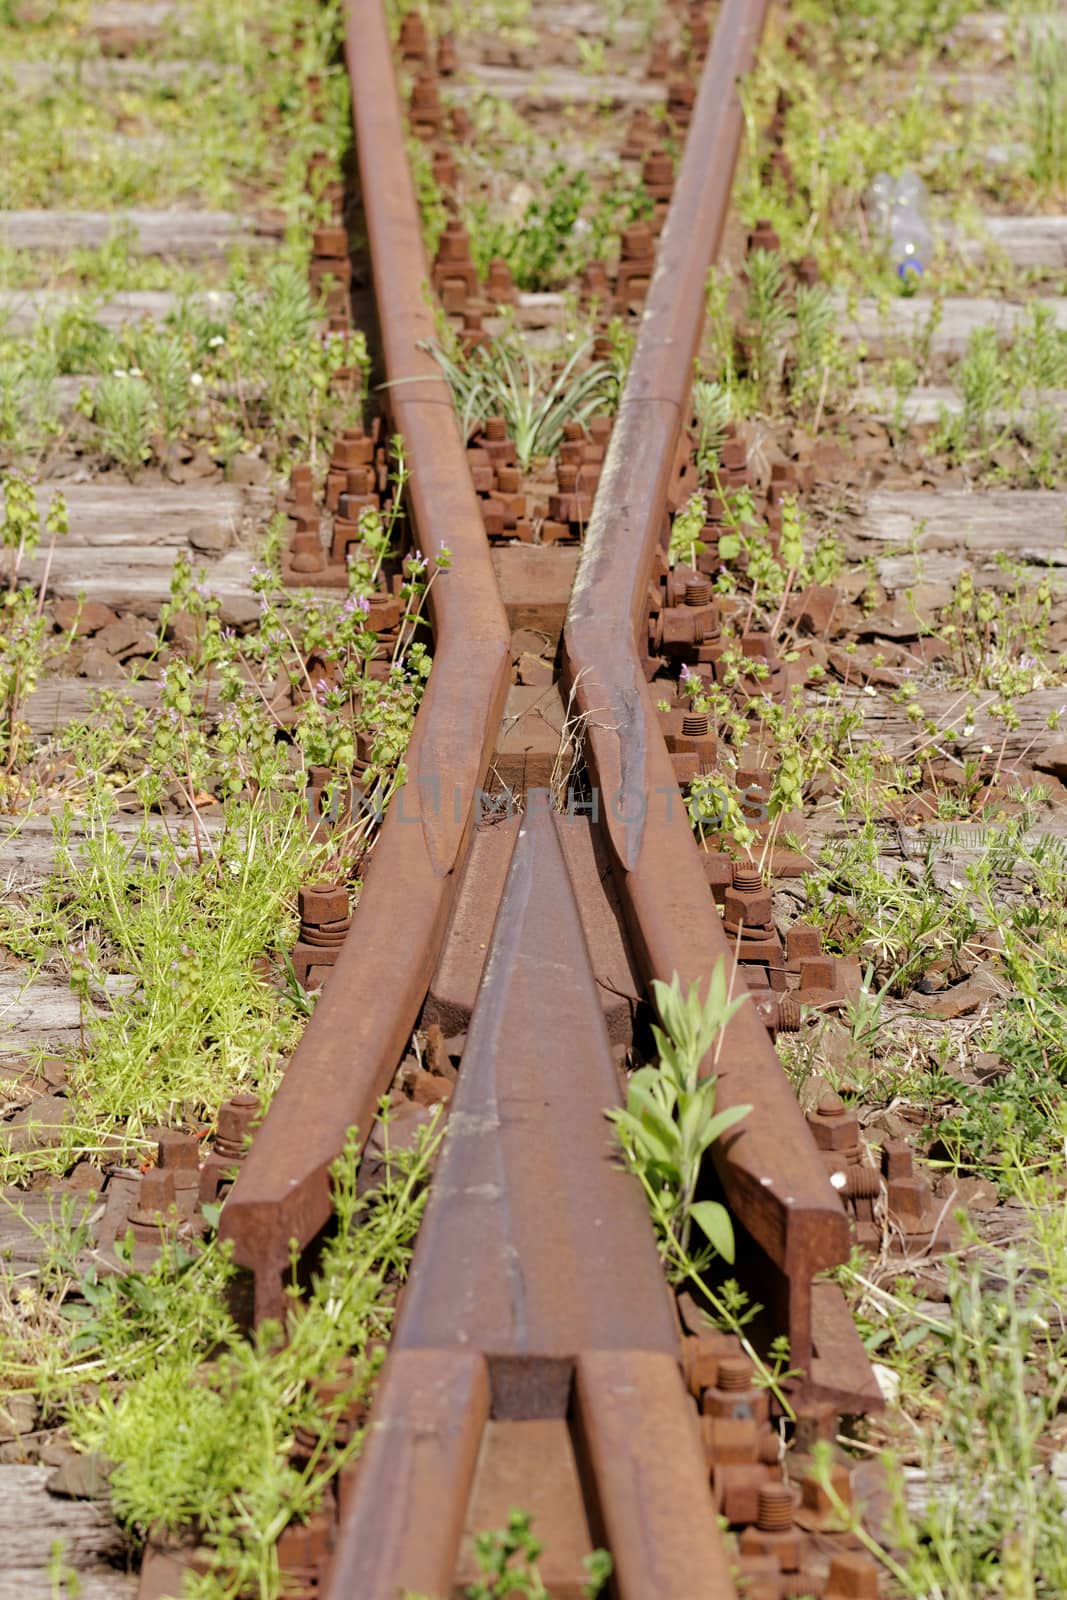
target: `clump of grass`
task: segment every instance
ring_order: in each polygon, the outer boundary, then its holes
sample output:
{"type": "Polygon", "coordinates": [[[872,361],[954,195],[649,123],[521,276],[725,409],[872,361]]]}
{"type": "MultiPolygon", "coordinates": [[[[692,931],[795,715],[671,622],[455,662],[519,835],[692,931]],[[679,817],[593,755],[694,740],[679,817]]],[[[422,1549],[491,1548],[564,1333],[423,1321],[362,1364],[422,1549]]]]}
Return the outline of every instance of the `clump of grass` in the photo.
{"type": "Polygon", "coordinates": [[[1067,40],[1059,26],[1060,14],[1052,11],[1028,19],[1026,61],[1028,80],[1024,85],[1022,99],[1030,146],[1030,175],[1042,191],[1060,188],[1067,182],[1067,40]]]}
{"type": "Polygon", "coordinates": [[[93,417],[99,429],[102,449],[132,477],[151,457],[152,397],[148,384],[140,377],[120,370],[101,379],[92,401],[93,417]]]}
{"type": "Polygon", "coordinates": [[[591,417],[611,410],[617,393],[615,368],[607,362],[587,360],[591,341],[577,346],[557,371],[540,361],[525,343],[512,339],[499,339],[486,346],[478,346],[468,358],[433,343],[430,347],[450,386],[464,433],[469,434],[477,423],[492,415],[504,415],[521,468],[528,471],[535,458],[551,456],[559,446],[567,423],[584,423],[591,417]]]}
{"type": "Polygon", "coordinates": [[[1018,1600],[1061,1594],[1067,1584],[1067,1501],[1049,1466],[1043,1441],[1067,1390],[1061,1330],[1049,1324],[1046,1306],[1028,1284],[1018,1253],[1009,1249],[1000,1262],[1001,1287],[988,1286],[978,1265],[949,1267],[948,1315],[943,1323],[924,1316],[907,1292],[887,1291],[850,1268],[844,1274],[861,1293],[860,1311],[881,1360],[902,1376],[906,1408],[924,1410],[922,1506],[909,1510],[897,1473],[889,1546],[880,1546],[841,1502],[836,1508],[864,1544],[892,1575],[895,1591],[914,1600],[1018,1600]],[[915,1389],[921,1377],[930,1400],[925,1408],[915,1389]]]}
{"type": "Polygon", "coordinates": [[[112,809],[102,795],[91,796],[77,849],[70,844],[71,814],[57,820],[57,857],[54,872],[28,909],[5,908],[0,936],[7,947],[42,962],[62,949],[72,981],[84,1002],[84,1054],[71,1068],[71,1087],[102,1124],[120,1123],[129,1131],[188,1115],[208,1118],[236,1085],[270,1092],[283,1054],[294,1043],[298,1016],[283,994],[259,981],[254,964],[263,954],[280,949],[292,932],[295,889],[314,872],[324,852],[309,840],[302,795],[289,789],[229,803],[225,831],[207,840],[206,856],[198,863],[191,847],[146,822],[129,842],[110,827],[112,809]]]}

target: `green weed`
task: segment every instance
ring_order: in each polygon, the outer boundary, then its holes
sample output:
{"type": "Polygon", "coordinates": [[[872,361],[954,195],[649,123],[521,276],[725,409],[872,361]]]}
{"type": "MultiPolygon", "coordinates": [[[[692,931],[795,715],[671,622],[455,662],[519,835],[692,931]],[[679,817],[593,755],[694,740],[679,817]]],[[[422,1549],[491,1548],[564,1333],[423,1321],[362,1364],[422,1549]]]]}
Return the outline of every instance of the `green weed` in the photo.
{"type": "Polygon", "coordinates": [[[561,443],[566,423],[583,423],[593,416],[608,412],[617,389],[614,370],[608,363],[588,360],[589,342],[576,347],[557,371],[550,368],[521,341],[498,339],[488,346],[478,346],[468,358],[434,344],[430,347],[450,386],[465,436],[486,416],[503,415],[522,470],[527,471],[536,457],[550,457],[561,443]]]}
{"type": "Polygon", "coordinates": [[[248,1344],[226,1311],[225,1295],[235,1271],[215,1242],[194,1258],[166,1255],[152,1273],[103,1282],[83,1280],[81,1301],[73,1300],[81,1363],[99,1374],[99,1398],[74,1412],[70,1423],[78,1446],[99,1451],[115,1464],[110,1481],[112,1505],[123,1523],[138,1535],[193,1529],[215,1553],[216,1567],[208,1577],[192,1580],[192,1592],[205,1600],[247,1594],[271,1600],[283,1591],[274,1545],[287,1523],[302,1521],[317,1509],[330,1478],[360,1447],[358,1428],[345,1445],[337,1442],[340,1419],[367,1400],[391,1324],[397,1286],[406,1272],[426,1195],[426,1179],[440,1130],[423,1133],[412,1153],[392,1152],[381,1189],[361,1199],[356,1195],[357,1147],[353,1136],[332,1171],[335,1223],[307,1298],[292,1290],[284,1341],[276,1324],[263,1326],[248,1344]]]}
{"type": "Polygon", "coordinates": [[[688,1255],[694,1223],[716,1254],[731,1262],[734,1256],[733,1232],[728,1212],[719,1202],[695,1200],[703,1159],[713,1143],[746,1116],[751,1107],[739,1106],[715,1112],[715,1076],[700,1078],[701,1067],[714,1047],[717,1054],[723,1030],[744,999],[729,997],[724,962],[718,962],[703,998],[695,984],[684,997],[677,978],[670,985],[654,980],[654,998],[664,1027],[652,1027],[660,1064],[641,1068],[630,1077],[626,1107],[611,1111],[629,1168],[637,1174],[648,1198],[658,1234],[670,1238],[681,1254],[688,1255]]]}
{"type": "MultiPolygon", "coordinates": [[[[473,1550],[483,1576],[465,1590],[466,1600],[530,1600],[550,1600],[550,1593],[544,1584],[536,1564],[544,1548],[533,1532],[530,1513],[516,1509],[511,1511],[506,1528],[485,1531],[475,1536],[473,1550]]],[[[599,1549],[584,1558],[583,1565],[588,1575],[581,1592],[589,1600],[599,1595],[613,1572],[613,1561],[605,1550],[599,1549]]]]}

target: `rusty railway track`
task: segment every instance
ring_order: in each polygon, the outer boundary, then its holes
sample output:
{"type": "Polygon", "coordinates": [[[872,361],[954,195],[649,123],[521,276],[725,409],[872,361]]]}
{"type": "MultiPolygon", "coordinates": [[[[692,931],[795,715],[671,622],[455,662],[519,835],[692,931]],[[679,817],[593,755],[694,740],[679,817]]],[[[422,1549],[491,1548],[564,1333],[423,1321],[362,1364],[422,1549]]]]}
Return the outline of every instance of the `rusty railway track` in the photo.
{"type": "MultiPolygon", "coordinates": [[[[537,789],[488,864],[472,849],[478,796],[493,755],[509,680],[509,625],[447,386],[423,343],[434,333],[423,244],[386,21],[379,0],[349,0],[346,39],[362,206],[368,232],[391,427],[403,436],[411,470],[407,511],[421,550],[450,546],[455,571],[432,591],[436,659],[407,755],[407,782],[386,815],[352,924],[325,991],[225,1205],[220,1230],[254,1278],[256,1319],[279,1315],[292,1243],[307,1249],[330,1219],[329,1169],[353,1125],[364,1140],[456,932],[460,898],[474,899],[491,934],[431,1195],[358,1469],[343,1497],[337,1544],[320,1590],[334,1600],[456,1593],[462,1541],[508,1502],[533,1507],[557,1557],[553,1595],[579,1594],[581,1552],[603,1543],[614,1558],[613,1592],[627,1600],[724,1598],[737,1592],[715,1515],[788,1533],[792,1517],[762,1399],[735,1345],[676,1315],[638,1188],[614,1161],[604,1111],[620,1099],[603,994],[590,952],[590,930],[621,915],[635,980],[703,981],[734,950],[712,896],[645,674],[649,604],[669,515],[685,494],[690,382],[702,325],[705,275],[721,243],[742,124],[736,81],[753,65],[770,0],[724,0],[708,53],[632,360],[580,556],[562,639],[562,681],[586,727],[585,763],[599,801],[597,822],[562,817],[537,789]],[[718,1415],[741,1426],[743,1445],[699,1433],[690,1395],[717,1386],[736,1396],[718,1415]]],[[[815,1279],[848,1255],[847,1216],[772,1047],[785,1008],[774,985],[755,992],[731,1023],[716,1064],[720,1104],[751,1103],[751,1116],[713,1152],[717,1179],[739,1226],[739,1265],[801,1375],[790,1384],[790,1406],[817,1431],[840,1412],[875,1408],[878,1393],[838,1290],[815,1279]]],[[[843,1557],[826,1596],[874,1593],[862,1561],[843,1557]]],[[[736,894],[761,895],[741,874],[736,894]]]]}

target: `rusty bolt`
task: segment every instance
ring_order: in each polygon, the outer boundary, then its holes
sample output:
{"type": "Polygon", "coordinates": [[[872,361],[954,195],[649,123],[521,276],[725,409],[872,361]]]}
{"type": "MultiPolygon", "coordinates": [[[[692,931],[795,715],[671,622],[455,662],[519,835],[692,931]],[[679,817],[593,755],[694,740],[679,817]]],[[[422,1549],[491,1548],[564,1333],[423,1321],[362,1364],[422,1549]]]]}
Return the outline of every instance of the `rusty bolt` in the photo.
{"type": "Polygon", "coordinates": [[[878,1570],[871,1558],[862,1554],[849,1552],[835,1555],[832,1559],[826,1587],[824,1591],[824,1600],[878,1600],[878,1570]]]}
{"type": "Polygon", "coordinates": [[[759,1490],[757,1524],[760,1531],[773,1532],[787,1529],[792,1525],[794,1508],[792,1492],[785,1483],[768,1483],[759,1490]]]}
{"type": "Polygon", "coordinates": [[[769,1415],[769,1396],[767,1390],[756,1388],[752,1382],[754,1368],[745,1356],[726,1356],[720,1361],[716,1384],[704,1390],[701,1397],[701,1412],[705,1416],[732,1418],[748,1418],[764,1423],[769,1415]]]}
{"type": "Polygon", "coordinates": [[[849,1112],[840,1098],[831,1091],[821,1096],[816,1110],[808,1114],[807,1121],[817,1147],[825,1151],[835,1152],[853,1148],[858,1142],[858,1122],[854,1113],[849,1112]]]}
{"type": "Polygon", "coordinates": [[[142,1175],[138,1189],[136,1216],[140,1219],[153,1221],[161,1215],[165,1216],[176,1202],[176,1188],[173,1173],[159,1168],[151,1168],[142,1175]]]}
{"type": "Polygon", "coordinates": [[[164,1131],[157,1141],[157,1164],[160,1169],[171,1172],[184,1171],[196,1171],[199,1165],[200,1147],[199,1142],[194,1135],[173,1131],[164,1131]]]}
{"type": "Polygon", "coordinates": [[[665,150],[658,149],[649,153],[642,166],[642,180],[647,188],[670,188],[674,181],[674,173],[673,162],[665,150]]]}
{"type": "Polygon", "coordinates": [[[513,276],[506,261],[498,257],[490,261],[486,281],[486,291],[492,301],[514,298],[516,293],[513,276]]]}
{"type": "Polygon", "coordinates": [[[436,81],[432,75],[425,73],[416,78],[412,88],[410,99],[410,107],[413,115],[438,115],[440,111],[440,100],[436,81]]]}
{"type": "Polygon", "coordinates": [[[736,1525],[754,1522],[758,1511],[759,1489],[772,1480],[774,1469],[759,1463],[728,1463],[714,1466],[712,1482],[717,1508],[729,1523],[736,1525]]]}
{"type": "Polygon", "coordinates": [[[243,1093],[234,1096],[220,1107],[214,1144],[216,1151],[223,1155],[239,1159],[245,1154],[245,1142],[259,1113],[259,1101],[256,1095],[243,1093]]]}
{"type": "Polygon", "coordinates": [[[742,471],[747,469],[747,451],[743,441],[735,437],[726,439],[723,444],[721,452],[721,457],[723,468],[728,471],[742,471]]]}
{"type": "Polygon", "coordinates": [[[913,1178],[914,1170],[912,1151],[905,1140],[890,1140],[884,1145],[882,1155],[882,1165],[884,1174],[890,1182],[913,1178]]]}
{"type": "Polygon", "coordinates": [[[753,1418],[730,1418],[705,1416],[700,1419],[702,1436],[709,1462],[715,1464],[754,1464],[760,1461],[759,1447],[760,1443],[759,1426],[753,1418]]]}
{"type": "Polygon", "coordinates": [[[648,226],[642,223],[635,223],[626,227],[621,233],[621,259],[629,262],[651,260],[654,253],[653,236],[648,226]]]}
{"type": "Polygon", "coordinates": [[[427,32],[424,20],[418,11],[413,10],[405,14],[401,23],[399,38],[400,53],[403,60],[421,60],[426,57],[428,46],[427,32]]]}
{"type": "Polygon", "coordinates": [[[755,250],[772,251],[779,251],[781,243],[780,238],[770,221],[766,219],[759,219],[748,238],[747,247],[748,253],[755,250]]]}
{"type": "MultiPolygon", "coordinates": [[[[839,1515],[820,1475],[810,1469],[802,1478],[800,1484],[802,1500],[801,1519],[805,1528],[835,1522],[839,1515]]],[[[852,1488],[850,1475],[846,1467],[838,1462],[830,1466],[830,1486],[838,1501],[848,1508],[852,1506],[852,1488]]]]}
{"type": "Polygon", "coordinates": [[[325,554],[317,532],[309,530],[298,530],[292,538],[288,550],[289,565],[294,572],[309,574],[322,571],[326,564],[325,554]]]}
{"type": "Polygon", "coordinates": [[[439,242],[436,260],[438,264],[456,265],[470,261],[469,239],[463,224],[457,219],[450,219],[446,224],[439,242]]]}
{"type": "Polygon", "coordinates": [[[310,928],[334,925],[347,920],[349,916],[348,892],[345,884],[331,883],[302,886],[298,894],[298,906],[301,924],[310,928]]]}
{"type": "Polygon", "coordinates": [[[802,1016],[800,1003],[795,995],[790,991],[779,996],[779,1005],[778,1028],[780,1032],[797,1032],[801,1029],[802,1016]]]}
{"type": "Polygon", "coordinates": [[[307,463],[298,463],[293,465],[290,471],[290,491],[294,499],[302,500],[311,498],[313,490],[313,477],[311,465],[307,463]]]}
{"type": "Polygon", "coordinates": [[[661,79],[666,77],[669,64],[669,53],[668,46],[665,40],[660,39],[654,42],[648,60],[646,71],[646,76],[651,79],[661,79]]]}
{"type": "Polygon", "coordinates": [[[751,1386],[754,1368],[746,1356],[726,1356],[719,1362],[718,1387],[728,1392],[742,1392],[751,1386]]]}
{"type": "MultiPolygon", "coordinates": [[[[588,299],[608,300],[611,293],[611,285],[605,262],[599,259],[593,259],[587,263],[582,275],[581,288],[583,296],[588,299]]],[[[610,339],[603,338],[600,359],[610,358],[612,348],[610,339]]]]}
{"type": "Polygon", "coordinates": [[[725,925],[732,930],[743,925],[746,929],[770,927],[772,922],[772,898],[770,890],[763,887],[762,874],[759,868],[747,866],[741,863],[733,863],[732,885],[727,890],[724,898],[723,913],[725,925]]]}
{"type": "Polygon", "coordinates": [[[440,188],[451,189],[455,188],[457,177],[456,165],[453,156],[447,151],[439,150],[434,153],[432,168],[432,174],[434,181],[440,188]]]}
{"type": "Polygon", "coordinates": [[[327,225],[314,229],[312,236],[312,251],[315,256],[333,259],[344,259],[348,253],[347,233],[344,227],[327,225]]]}
{"type": "Polygon", "coordinates": [[[872,1167],[861,1165],[851,1165],[847,1168],[845,1194],[851,1199],[873,1199],[878,1195],[880,1188],[879,1173],[872,1167]]]}
{"type": "Polygon", "coordinates": [[[438,74],[443,77],[453,76],[458,69],[458,58],[453,36],[447,33],[440,36],[438,43],[436,62],[438,74]]]}
{"type": "Polygon", "coordinates": [[[813,256],[809,255],[797,262],[794,269],[798,281],[808,287],[812,287],[819,282],[820,273],[817,261],[813,256]]]}

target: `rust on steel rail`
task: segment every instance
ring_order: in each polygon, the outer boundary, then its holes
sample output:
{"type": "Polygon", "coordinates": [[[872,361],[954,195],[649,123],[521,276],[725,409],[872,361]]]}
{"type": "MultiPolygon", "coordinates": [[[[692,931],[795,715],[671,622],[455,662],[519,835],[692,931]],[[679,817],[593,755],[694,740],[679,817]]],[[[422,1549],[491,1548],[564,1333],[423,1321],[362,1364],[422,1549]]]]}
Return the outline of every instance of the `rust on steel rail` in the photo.
{"type": "Polygon", "coordinates": [[[408,506],[421,549],[431,563],[441,543],[452,551],[452,569],[433,585],[434,664],[406,755],[407,781],[386,815],[345,945],[223,1212],[220,1232],[234,1241],[236,1259],[255,1273],[256,1318],[279,1313],[291,1239],[305,1246],[330,1214],[328,1171],[352,1125],[368,1136],[378,1098],[387,1088],[424,998],[441,947],[472,824],[475,793],[485,773],[507,692],[510,637],[448,387],[432,357],[418,346],[435,333],[418,207],[406,158],[404,127],[385,19],[379,0],[349,0],[346,47],[363,208],[370,243],[375,297],[393,425],[404,438],[410,472],[408,506]]]}
{"type": "MultiPolygon", "coordinates": [[[[703,318],[705,273],[721,242],[741,132],[741,110],[736,84],[753,64],[769,0],[725,0],[703,75],[635,350],[586,534],[564,633],[565,671],[575,690],[576,710],[588,718],[586,749],[593,779],[609,802],[602,807],[631,940],[646,978],[704,980],[719,959],[732,960],[729,944],[707,885],[638,654],[637,631],[645,622],[647,590],[657,544],[663,535],[670,474],[688,402],[703,318]]],[[[713,1154],[728,1201],[770,1267],[759,1293],[790,1337],[791,1365],[810,1371],[812,1360],[811,1276],[848,1256],[847,1222],[761,1021],[748,1003],[736,1013],[716,1062],[720,1105],[751,1103],[754,1110],[713,1154]]]]}
{"type": "MultiPolygon", "coordinates": [[[[533,791],[514,848],[426,1213],[328,1583],[328,1600],[393,1600],[402,1593],[455,1593],[464,1531],[487,1525],[481,1491],[492,1495],[505,1477],[546,1538],[552,1558],[606,1541],[615,1562],[614,1593],[626,1600],[665,1596],[726,1600],[734,1594],[694,1414],[680,1374],[678,1334],[643,1195],[617,1161],[603,1111],[620,1098],[609,1038],[559,834],[568,824],[551,811],[546,791],[533,791]],[[575,1484],[570,1506],[545,1494],[554,1465],[575,1484]]],[[[556,1592],[577,1593],[581,1567],[549,1585],[556,1592]]]]}

